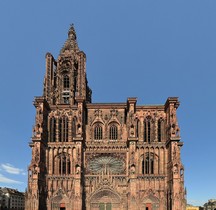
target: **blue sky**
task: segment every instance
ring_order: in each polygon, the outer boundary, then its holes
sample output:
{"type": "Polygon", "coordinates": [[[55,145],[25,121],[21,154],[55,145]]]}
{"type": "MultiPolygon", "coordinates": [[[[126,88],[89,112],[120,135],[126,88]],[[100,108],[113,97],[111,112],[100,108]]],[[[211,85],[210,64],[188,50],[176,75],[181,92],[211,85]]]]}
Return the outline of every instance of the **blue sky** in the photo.
{"type": "Polygon", "coordinates": [[[24,0],[16,1],[9,0],[0,2],[0,93],[1,97],[0,110],[0,137],[1,141],[0,152],[0,186],[14,187],[24,192],[27,185],[27,177],[26,172],[31,156],[31,151],[27,144],[31,139],[31,133],[35,115],[35,110],[32,104],[34,97],[42,94],[42,87],[45,70],[45,52],[51,52],[56,59],[67,37],[67,32],[70,24],[74,22],[77,33],[79,46],[87,55],[87,73],[89,84],[93,91],[93,102],[125,102],[128,97],[133,96],[138,97],[138,104],[163,104],[169,96],[179,96],[181,103],[178,112],[178,118],[181,130],[181,135],[184,146],[182,150],[182,159],[185,166],[185,184],[188,194],[188,204],[201,205],[211,198],[216,198],[216,183],[215,179],[216,169],[216,140],[215,136],[216,126],[216,35],[216,0],[184,0],[179,1],[171,0],[140,0],[135,1],[123,0],[115,0],[103,1],[99,0],[83,1],[63,0],[30,1],[24,0]]]}

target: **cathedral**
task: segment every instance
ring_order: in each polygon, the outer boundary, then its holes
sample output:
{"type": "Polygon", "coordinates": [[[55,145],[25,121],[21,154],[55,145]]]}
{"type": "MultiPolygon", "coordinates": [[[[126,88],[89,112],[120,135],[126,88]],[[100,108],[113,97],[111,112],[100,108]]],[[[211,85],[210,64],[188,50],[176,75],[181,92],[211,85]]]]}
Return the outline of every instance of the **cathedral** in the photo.
{"type": "Polygon", "coordinates": [[[92,92],[88,84],[86,73],[86,54],[78,48],[76,32],[72,24],[68,32],[68,37],[56,60],[50,53],[46,53],[46,70],[43,87],[43,96],[35,97],[34,104],[36,111],[35,122],[32,137],[29,145],[32,150],[32,156],[28,171],[28,183],[25,206],[25,210],[185,210],[186,204],[184,181],[184,167],[181,161],[181,148],[183,144],[180,140],[180,131],[176,113],[180,103],[177,97],[169,97],[163,105],[137,105],[136,97],[130,97],[123,103],[91,103],[92,92]]]}

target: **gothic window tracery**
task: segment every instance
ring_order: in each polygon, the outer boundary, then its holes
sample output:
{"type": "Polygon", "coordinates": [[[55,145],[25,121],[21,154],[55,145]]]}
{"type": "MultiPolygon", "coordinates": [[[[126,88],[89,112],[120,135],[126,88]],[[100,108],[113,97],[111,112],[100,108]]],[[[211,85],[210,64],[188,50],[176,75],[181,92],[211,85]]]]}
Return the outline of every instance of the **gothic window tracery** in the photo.
{"type": "Polygon", "coordinates": [[[148,153],[144,156],[143,157],[143,158],[141,162],[142,166],[142,174],[154,174],[154,169],[155,171],[154,165],[155,159],[154,154],[150,153],[148,153]]]}
{"type": "Polygon", "coordinates": [[[144,142],[146,142],[150,143],[151,141],[151,117],[147,117],[144,122],[144,142]]]}
{"type": "Polygon", "coordinates": [[[64,116],[63,117],[59,119],[59,142],[67,142],[68,140],[68,117],[64,116]]]}
{"type": "Polygon", "coordinates": [[[51,117],[50,120],[50,127],[49,125],[50,129],[49,128],[50,132],[50,135],[49,138],[50,136],[49,141],[51,142],[55,142],[56,140],[56,121],[55,117],[51,117]]]}
{"type": "Polygon", "coordinates": [[[102,173],[107,174],[111,173],[114,174],[120,174],[124,173],[125,165],[123,160],[115,157],[106,155],[107,156],[99,156],[94,158],[90,160],[88,166],[88,170],[93,173],[102,173]]]}
{"type": "Polygon", "coordinates": [[[64,90],[68,90],[70,86],[70,82],[69,77],[68,75],[64,75],[63,78],[63,86],[64,90]]]}
{"type": "Polygon", "coordinates": [[[94,139],[97,140],[102,140],[103,136],[103,132],[102,127],[100,124],[96,124],[94,128],[94,139]]]}
{"type": "Polygon", "coordinates": [[[140,125],[140,122],[138,118],[136,121],[136,137],[140,138],[139,137],[140,125]]]}
{"type": "Polygon", "coordinates": [[[158,133],[157,131],[158,137],[158,142],[161,142],[162,140],[162,119],[159,119],[158,122],[157,128],[158,126],[158,133]]]}
{"type": "Polygon", "coordinates": [[[76,137],[76,118],[74,117],[72,121],[72,137],[76,137]]]}
{"type": "Polygon", "coordinates": [[[71,173],[71,169],[70,156],[64,153],[61,154],[56,157],[56,162],[55,166],[57,167],[55,171],[57,174],[62,175],[67,175],[71,173]]]}
{"type": "Polygon", "coordinates": [[[118,138],[118,127],[116,125],[112,124],[109,129],[109,139],[112,140],[117,140],[118,138]]]}
{"type": "Polygon", "coordinates": [[[70,92],[69,94],[70,83],[70,79],[68,75],[66,74],[64,75],[63,76],[63,93],[62,91],[63,103],[65,104],[69,104],[69,100],[70,92]]]}

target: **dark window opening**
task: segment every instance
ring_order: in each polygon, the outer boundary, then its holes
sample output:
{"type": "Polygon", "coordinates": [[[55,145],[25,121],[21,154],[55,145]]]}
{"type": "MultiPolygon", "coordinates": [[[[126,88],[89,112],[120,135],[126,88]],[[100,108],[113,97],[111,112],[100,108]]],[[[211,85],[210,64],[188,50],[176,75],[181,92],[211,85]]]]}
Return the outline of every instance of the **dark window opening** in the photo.
{"type": "Polygon", "coordinates": [[[152,159],[150,159],[150,174],[154,174],[154,160],[152,159]]]}
{"type": "Polygon", "coordinates": [[[136,125],[136,137],[139,137],[139,124],[140,126],[139,120],[137,120],[136,125]]]}
{"type": "Polygon", "coordinates": [[[149,174],[149,157],[147,157],[145,161],[145,173],[148,174],[149,174]]]}
{"type": "Polygon", "coordinates": [[[50,142],[55,142],[56,140],[56,120],[53,116],[50,120],[50,142]]]}
{"type": "Polygon", "coordinates": [[[77,84],[78,70],[78,64],[77,61],[74,65],[75,69],[74,67],[74,76],[73,74],[74,80],[74,95],[75,97],[78,91],[78,86],[77,88],[78,85],[77,84]]]}
{"type": "Polygon", "coordinates": [[[111,127],[110,125],[109,139],[112,140],[117,140],[118,138],[118,130],[117,126],[113,125],[111,127]]]}
{"type": "Polygon", "coordinates": [[[64,75],[63,82],[64,89],[69,89],[70,85],[69,75],[68,77],[68,75],[64,75]]]}
{"type": "Polygon", "coordinates": [[[62,174],[66,174],[66,157],[63,157],[62,164],[62,174]]]}
{"type": "Polygon", "coordinates": [[[58,172],[61,176],[62,175],[70,174],[71,166],[70,160],[70,156],[67,155],[63,153],[64,154],[62,154],[57,158],[59,158],[58,160],[59,164],[58,167],[59,165],[58,172]]]}
{"type": "Polygon", "coordinates": [[[158,120],[158,142],[161,142],[161,120],[158,120]]]}
{"type": "Polygon", "coordinates": [[[144,122],[144,142],[146,142],[150,143],[151,139],[151,118],[149,117],[147,117],[144,122]]]}
{"type": "Polygon", "coordinates": [[[154,156],[152,155],[148,155],[142,160],[141,165],[142,163],[142,174],[154,174],[154,156]]]}
{"type": "Polygon", "coordinates": [[[59,122],[59,127],[58,125],[59,129],[58,128],[59,131],[59,142],[62,142],[62,119],[60,117],[59,122]]]}
{"type": "Polygon", "coordinates": [[[64,101],[64,104],[69,104],[69,97],[63,97],[64,101]]]}
{"type": "Polygon", "coordinates": [[[70,100],[69,101],[70,95],[69,90],[64,90],[62,94],[63,102],[65,104],[69,104],[70,100]]]}
{"type": "Polygon", "coordinates": [[[68,140],[68,118],[66,117],[62,117],[64,118],[60,118],[59,121],[59,142],[67,142],[68,140]]]}
{"type": "Polygon", "coordinates": [[[147,122],[145,120],[144,125],[144,141],[147,142],[147,122]]]}
{"type": "Polygon", "coordinates": [[[75,137],[76,135],[76,120],[77,119],[73,118],[72,125],[72,137],[75,137]]]}
{"type": "Polygon", "coordinates": [[[70,160],[68,160],[67,163],[67,174],[70,174],[71,168],[70,160]]]}
{"type": "Polygon", "coordinates": [[[63,122],[64,126],[63,129],[64,133],[63,137],[63,141],[66,142],[68,141],[68,118],[66,117],[64,118],[63,119],[64,124],[63,122]]]}
{"type": "Polygon", "coordinates": [[[101,140],[102,138],[102,127],[100,125],[96,125],[94,129],[94,139],[97,140],[101,140]]]}
{"type": "Polygon", "coordinates": [[[148,142],[150,142],[151,134],[150,135],[151,130],[150,121],[148,121],[148,142]]]}
{"type": "Polygon", "coordinates": [[[142,174],[145,174],[145,162],[146,161],[142,160],[142,174]]]}

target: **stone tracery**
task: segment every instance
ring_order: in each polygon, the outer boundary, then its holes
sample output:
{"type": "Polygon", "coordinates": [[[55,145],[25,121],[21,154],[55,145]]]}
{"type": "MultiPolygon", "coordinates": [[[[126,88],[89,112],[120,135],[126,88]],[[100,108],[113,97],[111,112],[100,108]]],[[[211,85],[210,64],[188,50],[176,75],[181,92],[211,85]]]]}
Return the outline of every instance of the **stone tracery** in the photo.
{"type": "Polygon", "coordinates": [[[151,210],[170,210],[177,206],[181,210],[185,208],[184,185],[184,169],[180,157],[182,142],[180,142],[180,130],[177,119],[176,112],[179,102],[177,97],[169,97],[164,105],[136,105],[137,98],[128,98],[127,103],[91,103],[91,90],[88,86],[85,67],[86,57],[84,52],[80,51],[77,44],[75,31],[72,25],[65,43],[57,60],[48,52],[46,56],[46,73],[44,83],[44,94],[40,97],[36,97],[34,103],[36,110],[36,116],[31,145],[32,151],[32,160],[29,166],[28,185],[26,208],[30,210],[57,210],[62,209],[81,210],[96,210],[104,208],[115,210],[135,210],[147,208],[151,210]]]}

